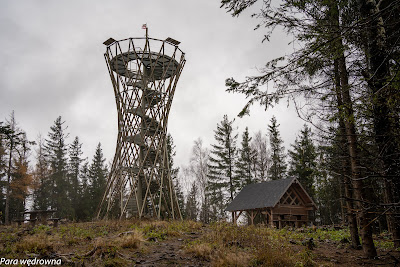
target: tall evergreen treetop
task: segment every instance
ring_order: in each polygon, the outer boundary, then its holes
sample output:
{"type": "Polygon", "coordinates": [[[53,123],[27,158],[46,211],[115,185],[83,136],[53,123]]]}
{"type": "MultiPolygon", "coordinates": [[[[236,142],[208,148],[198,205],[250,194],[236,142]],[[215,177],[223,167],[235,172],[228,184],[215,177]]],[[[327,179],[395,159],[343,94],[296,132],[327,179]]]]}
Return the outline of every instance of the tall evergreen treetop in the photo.
{"type": "Polygon", "coordinates": [[[177,179],[179,171],[179,167],[175,167],[174,164],[174,158],[176,154],[175,147],[176,149],[176,147],[173,140],[172,135],[168,133],[167,136],[167,153],[170,171],[172,180],[174,181],[177,179]]]}
{"type": "Polygon", "coordinates": [[[234,175],[234,170],[237,156],[236,145],[238,134],[234,132],[233,125],[234,120],[229,121],[228,116],[224,115],[223,120],[217,124],[217,129],[214,136],[217,144],[213,144],[209,160],[210,161],[208,179],[209,177],[208,186],[208,190],[210,197],[210,204],[217,206],[220,213],[217,217],[223,218],[224,216],[223,210],[228,200],[232,201],[241,184],[234,175]]]}
{"type": "Polygon", "coordinates": [[[292,150],[287,151],[290,157],[289,164],[289,169],[288,174],[297,178],[311,196],[314,196],[314,189],[313,185],[315,181],[315,177],[317,170],[317,156],[316,149],[312,140],[312,133],[310,128],[305,125],[304,124],[304,128],[300,131],[300,136],[296,137],[295,143],[291,145],[292,150]]]}
{"type": "Polygon", "coordinates": [[[45,152],[44,141],[40,135],[38,138],[38,146],[36,150],[36,162],[34,174],[34,180],[33,185],[34,193],[33,191],[34,201],[34,209],[45,210],[50,206],[50,193],[53,189],[50,177],[51,171],[45,152]]]}
{"type": "Polygon", "coordinates": [[[79,198],[82,194],[82,190],[79,179],[81,169],[81,165],[84,159],[81,158],[82,154],[83,154],[82,149],[82,145],[80,142],[78,137],[76,136],[73,142],[69,147],[69,153],[68,172],[68,176],[71,187],[70,186],[71,191],[70,191],[69,195],[73,209],[73,213],[72,215],[74,219],[76,219],[79,200],[79,198]]]}
{"type": "Polygon", "coordinates": [[[51,171],[50,180],[50,192],[48,192],[50,198],[49,201],[52,209],[57,209],[58,215],[64,218],[70,216],[72,212],[72,206],[68,195],[71,190],[71,185],[68,178],[67,171],[67,155],[68,147],[65,142],[67,135],[65,133],[66,127],[64,127],[65,120],[64,122],[60,115],[51,127],[44,146],[45,148],[47,160],[49,162],[51,171]]]}
{"type": "Polygon", "coordinates": [[[187,196],[185,211],[186,219],[197,221],[198,211],[198,200],[197,202],[198,189],[196,181],[193,181],[191,188],[187,196]]]}
{"type": "MultiPolygon", "coordinates": [[[[182,213],[184,209],[184,198],[181,185],[179,181],[178,175],[180,170],[179,167],[175,167],[174,164],[174,158],[176,154],[175,146],[174,141],[172,135],[168,132],[166,141],[167,145],[167,153],[171,178],[173,187],[174,190],[172,191],[173,197],[174,199],[176,196],[176,200],[178,204],[180,212],[182,213]]],[[[171,208],[170,206],[169,209],[171,208]]]]}
{"type": "Polygon", "coordinates": [[[68,127],[64,127],[65,121],[62,121],[62,117],[60,115],[54,123],[54,125],[50,127],[50,131],[48,134],[48,139],[46,139],[45,148],[46,148],[47,156],[52,168],[56,172],[66,172],[67,168],[67,155],[68,147],[65,140],[69,135],[64,133],[67,128],[68,127]]]}
{"type": "Polygon", "coordinates": [[[250,145],[252,138],[249,136],[248,127],[246,127],[243,133],[242,138],[241,147],[239,150],[239,157],[238,157],[236,174],[237,180],[241,183],[241,187],[255,182],[253,163],[256,157],[256,152],[250,145]]]}
{"type": "Polygon", "coordinates": [[[285,178],[285,175],[287,166],[285,160],[286,156],[284,152],[283,140],[282,139],[278,127],[280,126],[277,121],[274,115],[271,119],[271,123],[268,127],[270,144],[271,148],[271,166],[269,170],[269,178],[273,180],[281,179],[285,178]]]}
{"type": "Polygon", "coordinates": [[[100,142],[97,146],[92,162],[89,167],[88,174],[90,190],[90,197],[87,201],[91,203],[90,208],[90,216],[94,216],[96,210],[100,202],[105,190],[107,181],[108,171],[105,165],[105,159],[102,151],[101,144],[100,142]]]}

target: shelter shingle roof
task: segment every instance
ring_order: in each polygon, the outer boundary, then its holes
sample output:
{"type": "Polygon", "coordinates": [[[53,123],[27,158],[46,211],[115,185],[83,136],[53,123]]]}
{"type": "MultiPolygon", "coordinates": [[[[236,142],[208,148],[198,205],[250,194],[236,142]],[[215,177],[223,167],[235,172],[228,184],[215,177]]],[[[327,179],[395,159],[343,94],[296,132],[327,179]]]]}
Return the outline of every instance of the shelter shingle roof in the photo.
{"type": "Polygon", "coordinates": [[[226,208],[227,211],[232,211],[247,210],[264,208],[269,207],[274,207],[278,202],[282,196],[296,178],[286,178],[288,179],[275,180],[254,184],[246,185],[242,190],[233,200],[226,208]]]}

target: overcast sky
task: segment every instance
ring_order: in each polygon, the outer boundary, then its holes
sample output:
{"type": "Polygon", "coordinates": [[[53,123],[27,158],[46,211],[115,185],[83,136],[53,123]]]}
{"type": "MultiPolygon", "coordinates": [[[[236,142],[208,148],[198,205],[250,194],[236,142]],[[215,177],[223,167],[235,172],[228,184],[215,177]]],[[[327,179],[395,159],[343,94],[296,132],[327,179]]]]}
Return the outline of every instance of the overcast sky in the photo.
{"type": "MultiPolygon", "coordinates": [[[[188,164],[193,141],[201,136],[206,146],[214,142],[213,131],[226,113],[230,119],[234,119],[246,101],[242,95],[235,95],[225,92],[225,79],[231,77],[240,80],[249,75],[258,73],[257,68],[261,68],[268,60],[291,52],[290,39],[283,34],[275,34],[271,43],[261,43],[264,34],[262,30],[253,31],[257,21],[250,17],[251,12],[244,13],[240,18],[234,18],[221,9],[219,0],[169,0],[128,1],[78,0],[59,1],[47,0],[36,1],[28,0],[23,1],[3,0],[0,11],[0,121],[4,121],[13,110],[20,127],[26,131],[30,140],[36,140],[40,132],[45,137],[57,117],[61,115],[66,122],[70,136],[68,142],[78,135],[83,145],[84,154],[91,159],[97,143],[101,141],[106,161],[111,161],[114,155],[117,135],[117,116],[112,86],[103,55],[106,49],[102,43],[111,36],[116,40],[144,36],[145,31],[141,29],[142,24],[147,23],[150,37],[161,39],[171,37],[181,42],[179,46],[186,55],[186,64],[178,83],[169,118],[168,129],[174,139],[177,153],[175,163],[182,166],[188,164]]],[[[286,148],[293,142],[304,122],[297,118],[295,113],[283,100],[280,105],[266,112],[256,105],[252,108],[250,117],[236,118],[235,123],[241,135],[247,125],[251,134],[260,130],[266,133],[269,122],[273,114],[277,117],[286,148]]]]}

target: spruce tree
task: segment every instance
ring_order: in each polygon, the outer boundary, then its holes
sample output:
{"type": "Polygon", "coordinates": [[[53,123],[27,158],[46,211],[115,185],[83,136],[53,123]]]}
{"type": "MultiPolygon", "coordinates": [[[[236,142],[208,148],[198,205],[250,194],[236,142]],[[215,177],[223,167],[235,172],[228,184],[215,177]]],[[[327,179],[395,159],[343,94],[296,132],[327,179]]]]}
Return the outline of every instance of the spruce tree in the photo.
{"type": "Polygon", "coordinates": [[[185,202],[184,195],[182,189],[181,183],[179,182],[179,178],[178,178],[174,181],[173,182],[174,190],[177,200],[178,204],[182,217],[184,217],[183,212],[184,214],[185,206],[185,202]]]}
{"type": "Polygon", "coordinates": [[[64,122],[60,115],[55,121],[48,134],[48,139],[46,139],[45,147],[47,159],[50,165],[51,173],[49,178],[50,180],[50,189],[48,193],[49,195],[49,200],[50,208],[56,209],[59,216],[63,218],[71,218],[72,210],[71,202],[68,194],[71,190],[71,185],[68,178],[67,152],[68,148],[66,143],[65,143],[67,136],[65,132],[64,122]]]}
{"type": "Polygon", "coordinates": [[[271,125],[268,125],[269,137],[271,149],[271,168],[270,166],[268,177],[273,180],[281,179],[285,178],[285,175],[287,166],[285,160],[286,156],[284,152],[283,140],[281,139],[279,129],[278,130],[279,125],[274,115],[271,119],[271,125]]]}
{"type": "MultiPolygon", "coordinates": [[[[346,191],[345,186],[345,182],[342,176],[347,175],[349,166],[347,164],[343,164],[343,161],[347,161],[345,151],[342,147],[340,141],[343,137],[338,134],[339,130],[337,130],[330,133],[336,135],[331,138],[327,136],[320,141],[317,150],[317,163],[318,175],[315,176],[315,191],[314,198],[318,207],[316,213],[321,224],[326,225],[344,223],[347,221],[350,229],[352,227],[351,218],[345,218],[345,211],[348,215],[352,214],[350,210],[355,208],[352,205],[345,208],[345,202],[353,200],[351,195],[347,196],[343,194],[346,191]],[[341,153],[343,155],[338,157],[341,153]]],[[[357,248],[359,244],[352,244],[353,248],[357,248]]],[[[359,238],[357,234],[357,239],[359,243],[359,238]]]]}
{"type": "Polygon", "coordinates": [[[240,186],[240,183],[234,175],[234,167],[235,169],[237,155],[236,148],[237,132],[236,134],[233,128],[233,121],[229,121],[228,116],[224,115],[223,120],[217,124],[217,129],[214,136],[216,143],[212,145],[209,168],[208,181],[208,193],[211,209],[212,207],[213,219],[219,220],[225,217],[225,213],[224,210],[228,202],[232,201],[240,186]]]}
{"type": "Polygon", "coordinates": [[[80,183],[80,189],[79,202],[76,209],[76,217],[78,221],[86,221],[92,219],[93,216],[91,208],[92,203],[91,198],[91,186],[89,175],[89,163],[86,158],[82,163],[82,167],[81,168],[79,177],[80,183]]]}
{"type": "Polygon", "coordinates": [[[186,219],[197,221],[198,210],[198,206],[197,208],[198,203],[197,199],[198,189],[196,181],[193,181],[191,188],[187,196],[186,204],[185,207],[185,211],[186,219]]]}
{"type": "Polygon", "coordinates": [[[88,199],[89,204],[89,216],[92,217],[94,216],[103,195],[105,191],[108,173],[107,169],[105,165],[105,159],[102,151],[101,144],[100,142],[97,146],[93,159],[88,171],[88,175],[90,186],[89,184],[90,199],[88,199]]]}
{"type": "Polygon", "coordinates": [[[315,192],[314,188],[314,184],[317,172],[317,162],[316,160],[317,156],[316,149],[313,142],[311,129],[305,124],[300,132],[300,136],[296,137],[295,143],[291,145],[293,149],[288,151],[289,157],[289,165],[288,176],[296,177],[305,188],[308,193],[313,197],[315,192]]]}
{"type": "Polygon", "coordinates": [[[243,133],[242,138],[241,147],[239,150],[239,155],[236,166],[236,171],[235,175],[237,180],[241,182],[241,188],[247,185],[255,182],[254,175],[253,163],[256,158],[256,153],[250,145],[252,138],[249,136],[248,127],[246,127],[243,133]]]}
{"type": "Polygon", "coordinates": [[[72,218],[75,220],[76,219],[79,200],[80,196],[81,196],[82,192],[79,181],[80,172],[81,164],[83,160],[81,157],[83,153],[81,149],[82,145],[79,141],[79,137],[75,137],[74,141],[72,143],[69,148],[68,176],[70,184],[70,191],[69,196],[73,210],[72,218]]]}
{"type": "MultiPolygon", "coordinates": [[[[176,154],[175,147],[176,147],[174,143],[172,135],[168,133],[167,136],[167,151],[168,157],[169,167],[173,189],[173,193],[172,191],[174,204],[179,206],[179,211],[182,213],[184,209],[184,198],[181,186],[178,179],[179,169],[179,167],[175,167],[174,164],[174,158],[176,154]]],[[[170,201],[166,201],[166,203],[170,203],[170,201]]],[[[176,215],[177,217],[180,215],[176,215]]]]}
{"type": "Polygon", "coordinates": [[[36,159],[36,163],[33,175],[33,205],[34,209],[41,210],[46,210],[50,205],[50,196],[49,192],[52,190],[51,186],[50,173],[51,175],[50,165],[48,161],[45,153],[44,142],[41,136],[39,136],[38,141],[38,146],[36,150],[36,154],[35,159],[36,159]]]}

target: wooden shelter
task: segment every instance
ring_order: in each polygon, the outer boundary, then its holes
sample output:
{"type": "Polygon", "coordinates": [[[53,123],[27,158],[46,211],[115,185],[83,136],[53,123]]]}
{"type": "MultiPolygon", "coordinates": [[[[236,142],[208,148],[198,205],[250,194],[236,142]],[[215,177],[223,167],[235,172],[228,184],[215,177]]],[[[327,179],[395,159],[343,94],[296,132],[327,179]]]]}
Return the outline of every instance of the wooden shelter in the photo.
{"type": "Polygon", "coordinates": [[[243,212],[247,212],[250,218],[250,223],[254,225],[254,218],[259,214],[264,215],[266,224],[274,227],[281,228],[287,225],[297,227],[310,223],[310,216],[317,207],[311,198],[296,178],[287,178],[289,179],[274,180],[256,184],[252,184],[245,186],[242,190],[233,200],[225,210],[232,212],[233,218],[233,222],[236,224],[239,217],[243,212]]]}

